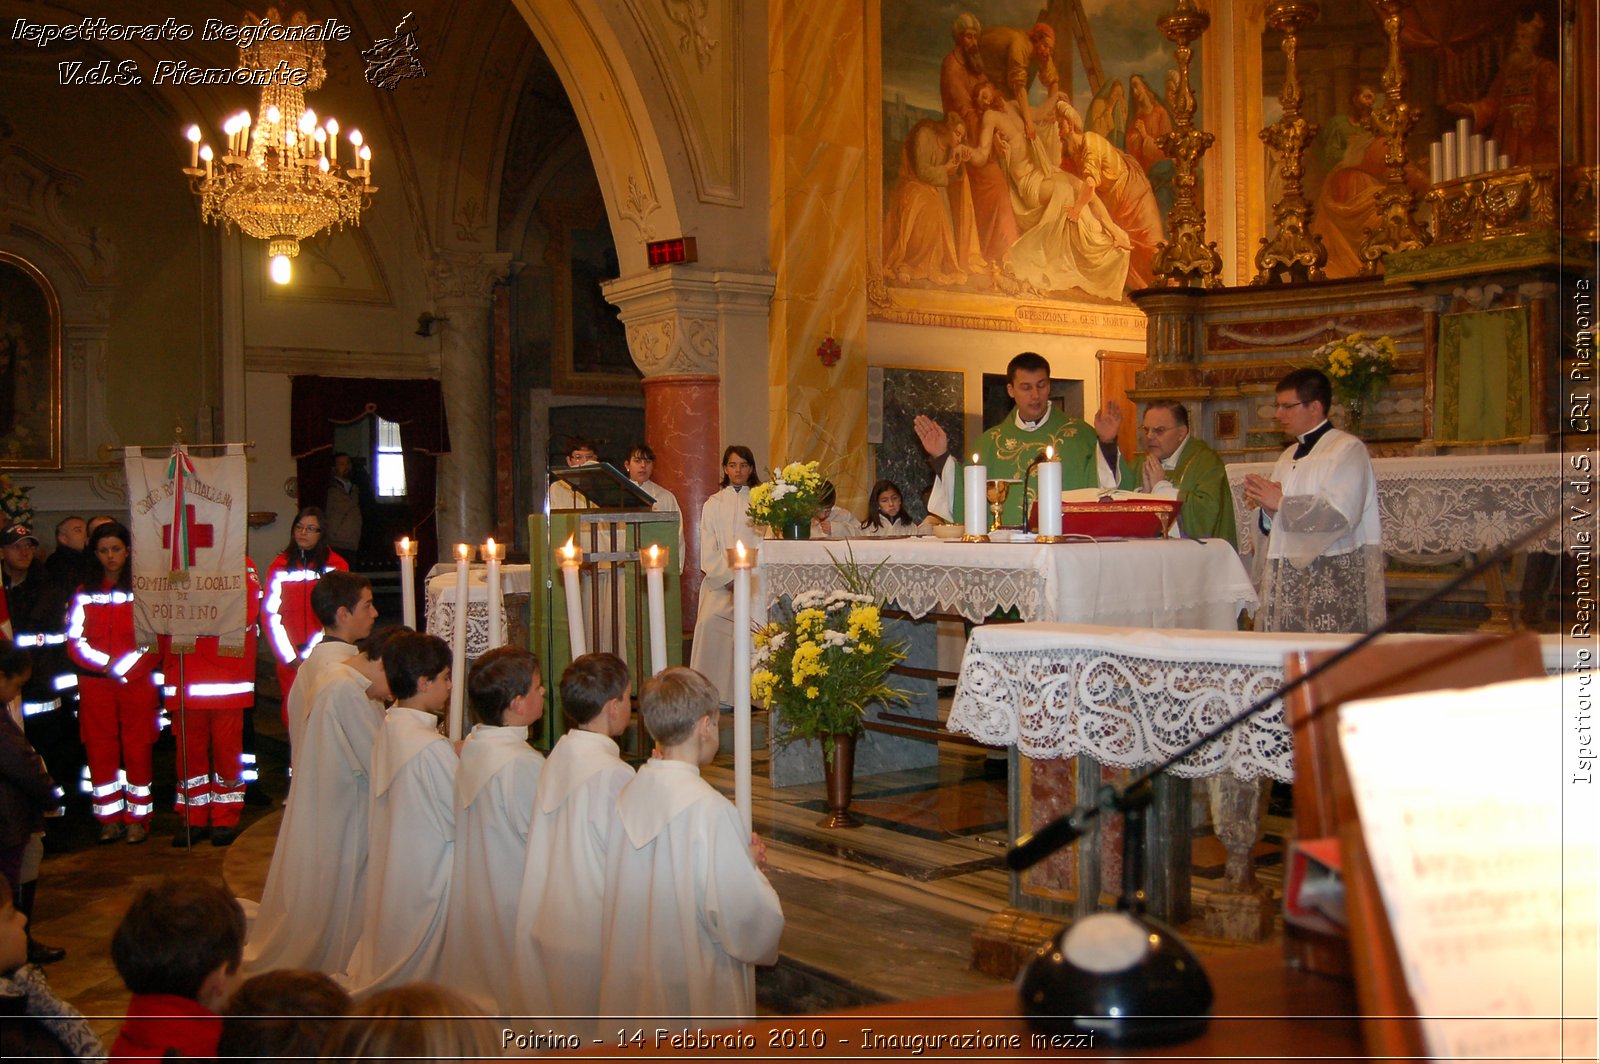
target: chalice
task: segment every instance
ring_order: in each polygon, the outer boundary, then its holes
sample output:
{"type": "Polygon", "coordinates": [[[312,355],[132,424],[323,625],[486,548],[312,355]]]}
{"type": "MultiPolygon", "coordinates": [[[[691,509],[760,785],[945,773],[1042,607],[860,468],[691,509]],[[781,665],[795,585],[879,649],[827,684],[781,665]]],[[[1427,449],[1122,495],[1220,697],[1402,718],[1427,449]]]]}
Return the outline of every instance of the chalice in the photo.
{"type": "Polygon", "coordinates": [[[989,480],[987,484],[986,494],[991,506],[992,518],[991,529],[999,529],[1002,525],[1002,516],[1004,504],[1008,497],[1010,481],[1006,480],[989,480]]]}

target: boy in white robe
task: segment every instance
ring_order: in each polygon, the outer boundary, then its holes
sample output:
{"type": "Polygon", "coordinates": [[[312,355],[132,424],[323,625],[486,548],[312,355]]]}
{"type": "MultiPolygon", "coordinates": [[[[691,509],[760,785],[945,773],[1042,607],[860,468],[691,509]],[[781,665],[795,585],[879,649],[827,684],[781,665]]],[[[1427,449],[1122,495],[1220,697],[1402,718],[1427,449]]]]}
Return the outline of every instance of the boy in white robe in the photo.
{"type": "Polygon", "coordinates": [[[784,920],[779,898],[763,873],[765,851],[756,835],[746,835],[735,806],[701,778],[698,768],[714,759],[719,741],[717,691],[707,678],[689,669],[671,667],[646,683],[640,700],[643,719],[662,753],[642,767],[618,799],[619,830],[612,833],[608,854],[602,942],[603,971],[600,1012],[605,1016],[723,1018],[735,1023],[755,1016],[754,964],[775,964],[784,920]]]}
{"type": "Polygon", "coordinates": [[[440,720],[450,698],[452,653],[444,641],[432,635],[404,634],[390,641],[384,653],[385,673],[396,704],[389,709],[373,750],[368,877],[362,933],[342,980],[353,997],[405,983],[437,980],[453,871],[454,823],[454,782],[459,760],[454,745],[438,732],[440,720]]]}
{"type": "Polygon", "coordinates": [[[329,973],[343,972],[360,935],[364,908],[368,843],[369,781],[374,743],[384,718],[384,703],[391,697],[382,661],[385,646],[397,634],[411,630],[391,625],[362,640],[358,653],[329,668],[307,720],[293,802],[288,804],[278,835],[259,909],[243,957],[248,976],[276,969],[311,969],[329,973]]]}
{"type": "Polygon", "coordinates": [[[516,1012],[510,980],[514,956],[513,937],[529,833],[544,757],[528,743],[530,727],[544,716],[545,692],[537,657],[523,648],[501,645],[477,659],[468,676],[468,698],[477,724],[462,744],[454,798],[456,829],[454,885],[445,933],[442,983],[474,998],[491,1012],[516,1012]]]}
{"type": "Polygon", "coordinates": [[[312,590],[311,603],[313,611],[323,626],[322,637],[299,668],[284,710],[290,731],[290,752],[292,769],[298,768],[306,721],[321,683],[336,666],[344,663],[356,653],[355,644],[369,636],[377,616],[369,579],[359,574],[336,570],[323,575],[312,590]]]}
{"type": "Polygon", "coordinates": [[[516,947],[511,1013],[554,1017],[591,1016],[598,1012],[601,980],[600,942],[607,847],[616,824],[618,795],[635,773],[622,759],[615,738],[625,730],[631,717],[631,673],[614,654],[590,653],[573,660],[562,675],[559,694],[569,729],[554,746],[540,776],[526,851],[514,936],[516,947]]]}

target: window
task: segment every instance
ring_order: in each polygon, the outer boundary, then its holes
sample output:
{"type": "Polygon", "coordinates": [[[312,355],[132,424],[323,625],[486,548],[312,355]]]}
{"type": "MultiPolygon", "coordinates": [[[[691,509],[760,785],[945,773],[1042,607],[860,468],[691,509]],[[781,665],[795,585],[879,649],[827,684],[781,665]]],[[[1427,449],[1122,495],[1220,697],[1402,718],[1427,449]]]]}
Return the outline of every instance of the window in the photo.
{"type": "Polygon", "coordinates": [[[375,418],[377,432],[376,451],[376,493],[379,499],[404,498],[407,493],[400,429],[397,423],[375,418]]]}

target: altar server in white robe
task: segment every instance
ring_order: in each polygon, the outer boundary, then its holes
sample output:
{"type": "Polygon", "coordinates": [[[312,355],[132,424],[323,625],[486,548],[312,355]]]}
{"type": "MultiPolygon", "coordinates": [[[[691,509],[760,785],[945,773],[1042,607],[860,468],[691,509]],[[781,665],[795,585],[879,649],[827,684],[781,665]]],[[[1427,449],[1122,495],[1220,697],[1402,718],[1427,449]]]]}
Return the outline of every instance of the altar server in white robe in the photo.
{"type": "Polygon", "coordinates": [[[308,720],[294,788],[295,800],[287,805],[277,838],[260,904],[244,953],[244,968],[249,975],[280,969],[310,969],[330,973],[344,972],[362,929],[368,852],[369,788],[373,746],[384,719],[384,702],[391,698],[382,661],[384,648],[395,635],[411,630],[389,625],[360,642],[359,652],[327,670],[308,720]]]}
{"type": "MultiPolygon", "coordinates": [[[[691,666],[714,682],[722,705],[730,706],[734,704],[733,677],[733,572],[725,554],[741,540],[748,550],[757,547],[761,537],[748,522],[749,489],[760,482],[749,447],[734,444],[724,451],[721,490],[707,499],[703,507],[700,528],[700,567],[704,573],[691,655],[691,666]]],[[[752,572],[752,608],[760,609],[759,569],[752,572]]]]}
{"type": "Polygon", "coordinates": [[[446,642],[432,635],[404,634],[392,639],[384,650],[385,674],[397,703],[389,709],[373,750],[368,879],[362,933],[343,980],[353,996],[406,983],[437,980],[451,889],[455,839],[454,784],[459,759],[452,743],[439,733],[440,720],[448,703],[451,681],[451,652],[446,642]]]}
{"type": "Polygon", "coordinates": [[[646,443],[636,443],[631,449],[625,464],[625,471],[636,486],[652,497],[655,511],[679,514],[678,549],[677,556],[680,566],[684,563],[684,543],[682,527],[681,508],[674,494],[652,479],[655,463],[655,452],[646,443]]]}
{"type": "Polygon", "coordinates": [[[607,846],[617,819],[617,796],[635,773],[622,759],[615,738],[626,730],[631,716],[631,674],[622,660],[608,653],[590,653],[573,660],[561,677],[560,696],[568,731],[554,744],[540,777],[526,851],[514,934],[515,976],[510,982],[516,998],[505,1011],[554,1018],[592,1016],[598,1012],[601,977],[600,944],[607,846]]]}
{"type": "Polygon", "coordinates": [[[467,679],[467,696],[477,723],[462,745],[455,783],[455,863],[441,977],[443,983],[478,1000],[488,1012],[515,1013],[510,974],[514,965],[514,930],[530,824],[544,757],[528,743],[530,727],[544,715],[545,692],[537,657],[521,647],[503,646],[486,651],[474,664],[467,679]]]}
{"type": "Polygon", "coordinates": [[[355,644],[369,636],[377,616],[369,579],[362,575],[334,569],[317,581],[311,596],[312,609],[323,627],[322,637],[299,668],[289,695],[285,713],[290,731],[291,766],[298,770],[306,722],[319,686],[335,667],[344,663],[356,653],[355,644]]]}
{"type": "Polygon", "coordinates": [[[606,1016],[724,1017],[733,1022],[755,1016],[754,964],[775,964],[784,920],[779,898],[762,871],[766,853],[756,836],[746,834],[735,806],[699,776],[700,766],[710,762],[719,748],[719,712],[713,685],[692,670],[671,667],[647,682],[641,697],[642,718],[662,753],[644,765],[618,799],[619,826],[609,843],[602,941],[603,970],[600,1012],[606,1016]]]}
{"type": "Polygon", "coordinates": [[[1332,427],[1326,417],[1333,398],[1328,378],[1316,369],[1300,369],[1287,374],[1277,385],[1277,420],[1298,441],[1278,458],[1270,478],[1249,474],[1244,485],[1247,499],[1260,508],[1253,525],[1261,605],[1256,630],[1307,632],[1365,632],[1382,623],[1386,615],[1383,550],[1374,472],[1365,446],[1359,438],[1332,427]]]}

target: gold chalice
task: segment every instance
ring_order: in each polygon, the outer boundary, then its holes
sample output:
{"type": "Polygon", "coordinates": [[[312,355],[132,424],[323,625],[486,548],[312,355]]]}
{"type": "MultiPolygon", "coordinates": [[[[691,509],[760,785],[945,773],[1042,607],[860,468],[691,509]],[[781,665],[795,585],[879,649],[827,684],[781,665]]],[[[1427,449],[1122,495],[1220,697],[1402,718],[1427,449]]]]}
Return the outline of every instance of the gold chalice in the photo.
{"type": "Polygon", "coordinates": [[[1010,481],[1006,480],[989,480],[987,484],[987,497],[990,503],[993,520],[991,524],[991,529],[999,529],[1002,524],[1002,516],[1004,504],[1008,497],[1010,481]]]}

